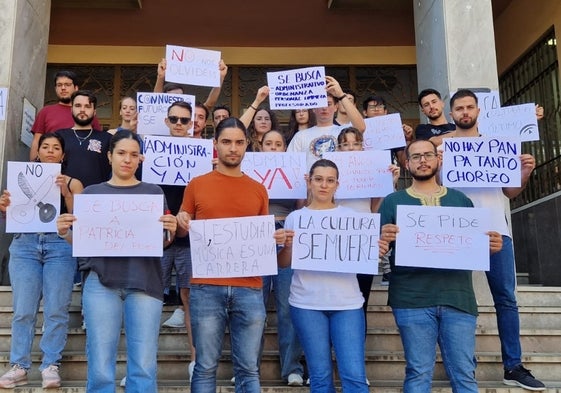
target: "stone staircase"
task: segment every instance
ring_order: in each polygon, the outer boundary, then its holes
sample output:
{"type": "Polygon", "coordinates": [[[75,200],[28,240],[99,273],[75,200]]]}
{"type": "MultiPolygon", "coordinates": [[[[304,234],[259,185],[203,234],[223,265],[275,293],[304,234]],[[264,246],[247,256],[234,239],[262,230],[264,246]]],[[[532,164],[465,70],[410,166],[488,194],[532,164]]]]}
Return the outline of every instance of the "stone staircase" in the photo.
{"type": "MultiPolygon", "coordinates": [[[[522,285],[518,289],[521,323],[521,340],[524,353],[523,363],[548,386],[547,392],[561,392],[561,288],[541,287],[522,285]]],[[[401,393],[404,368],[404,358],[400,340],[390,309],[386,306],[387,287],[379,286],[375,278],[369,305],[366,365],[372,392],[401,393]]],[[[489,296],[478,296],[479,312],[477,335],[477,377],[481,392],[493,393],[524,392],[521,388],[508,387],[502,384],[502,368],[499,343],[494,312],[489,296]]],[[[159,367],[159,392],[188,392],[187,369],[189,353],[185,329],[161,328],[158,357],[159,367]]],[[[68,343],[64,352],[61,370],[63,385],[60,391],[76,393],[85,392],[86,369],[85,342],[85,332],[81,330],[80,293],[77,289],[73,295],[68,343]]],[[[276,335],[276,317],[273,311],[269,311],[268,323],[265,333],[265,349],[262,360],[262,390],[269,392],[308,392],[308,387],[297,388],[288,387],[280,381],[280,371],[276,335]]],[[[11,287],[0,287],[0,373],[9,367],[10,325],[12,312],[11,287]]],[[[13,390],[17,392],[36,392],[43,391],[40,386],[40,375],[37,369],[40,359],[37,337],[41,335],[42,313],[38,319],[33,350],[34,367],[30,373],[30,384],[13,390]]],[[[219,384],[218,391],[234,392],[229,380],[232,376],[230,346],[227,336],[218,373],[219,384]]],[[[439,357],[435,372],[433,392],[451,392],[439,357]]],[[[125,375],[126,359],[123,339],[118,357],[117,374],[119,378],[125,375]]],[[[176,306],[164,306],[162,322],[170,316],[176,306]]],[[[125,390],[117,386],[117,392],[125,390]]]]}

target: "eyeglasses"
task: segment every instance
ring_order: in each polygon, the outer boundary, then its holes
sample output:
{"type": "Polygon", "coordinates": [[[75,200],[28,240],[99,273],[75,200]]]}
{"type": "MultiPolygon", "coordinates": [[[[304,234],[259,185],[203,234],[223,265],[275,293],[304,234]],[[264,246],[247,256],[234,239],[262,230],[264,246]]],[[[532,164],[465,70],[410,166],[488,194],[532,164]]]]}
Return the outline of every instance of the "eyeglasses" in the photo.
{"type": "Polygon", "coordinates": [[[192,118],[188,117],[169,116],[168,117],[169,122],[173,124],[177,124],[178,121],[180,121],[182,125],[186,125],[192,120],[190,119],[192,118]]]}
{"type": "Polygon", "coordinates": [[[368,109],[377,110],[381,110],[385,109],[385,105],[380,104],[376,104],[376,105],[371,104],[367,106],[368,109]]]}
{"type": "Polygon", "coordinates": [[[56,86],[56,88],[60,88],[64,87],[68,88],[73,86],[75,84],[71,83],[58,83],[54,86],[56,86]]]}
{"type": "Polygon", "coordinates": [[[429,161],[435,159],[437,156],[437,154],[433,152],[425,152],[427,153],[419,154],[420,153],[411,154],[409,157],[409,161],[416,162],[420,162],[423,157],[424,157],[426,161],[429,161]]]}
{"type": "Polygon", "coordinates": [[[362,142],[358,142],[348,143],[347,142],[339,144],[339,148],[345,149],[354,148],[363,148],[363,144],[362,142]]]}
{"type": "Polygon", "coordinates": [[[322,183],[327,182],[328,185],[334,185],[337,183],[337,179],[333,177],[323,178],[325,177],[319,176],[314,176],[312,177],[311,178],[312,182],[319,185],[324,184],[322,183]]]}

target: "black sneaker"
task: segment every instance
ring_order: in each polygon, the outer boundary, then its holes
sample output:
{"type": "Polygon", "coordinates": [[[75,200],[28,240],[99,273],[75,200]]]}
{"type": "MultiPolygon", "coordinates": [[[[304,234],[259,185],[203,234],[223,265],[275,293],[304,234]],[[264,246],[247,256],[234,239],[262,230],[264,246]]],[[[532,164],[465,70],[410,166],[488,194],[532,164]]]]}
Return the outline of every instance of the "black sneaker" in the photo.
{"type": "Polygon", "coordinates": [[[385,286],[389,285],[390,273],[389,272],[387,273],[382,274],[381,285],[385,286]]]}
{"type": "Polygon", "coordinates": [[[535,378],[530,372],[531,371],[526,369],[521,365],[519,365],[514,368],[510,370],[504,370],[504,376],[503,383],[510,386],[519,386],[526,389],[534,391],[542,391],[546,389],[545,385],[540,381],[535,378]]]}

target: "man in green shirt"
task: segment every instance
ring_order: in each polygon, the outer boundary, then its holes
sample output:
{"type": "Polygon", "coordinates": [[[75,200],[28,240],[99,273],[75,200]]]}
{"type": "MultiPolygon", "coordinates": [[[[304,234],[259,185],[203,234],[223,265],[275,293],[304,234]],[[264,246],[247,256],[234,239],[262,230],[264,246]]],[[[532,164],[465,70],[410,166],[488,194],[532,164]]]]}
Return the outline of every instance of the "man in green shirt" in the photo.
{"type": "MultiPolygon", "coordinates": [[[[478,392],[477,383],[475,379],[475,337],[477,306],[472,284],[472,271],[462,270],[395,266],[394,253],[390,256],[391,272],[389,287],[389,304],[392,308],[395,320],[400,332],[406,360],[406,374],[404,384],[404,393],[427,393],[431,391],[432,379],[436,355],[436,344],[438,343],[453,392],[478,392]]],[[[439,185],[436,176],[441,164],[441,158],[437,153],[436,147],[429,141],[418,140],[411,143],[406,149],[406,166],[413,179],[411,187],[388,195],[384,200],[380,208],[382,230],[381,239],[390,242],[390,248],[395,248],[395,240],[399,229],[396,224],[397,206],[402,205],[473,207],[471,200],[462,193],[439,185]]],[[[499,251],[502,246],[502,238],[498,232],[488,232],[491,252],[499,251]]]]}

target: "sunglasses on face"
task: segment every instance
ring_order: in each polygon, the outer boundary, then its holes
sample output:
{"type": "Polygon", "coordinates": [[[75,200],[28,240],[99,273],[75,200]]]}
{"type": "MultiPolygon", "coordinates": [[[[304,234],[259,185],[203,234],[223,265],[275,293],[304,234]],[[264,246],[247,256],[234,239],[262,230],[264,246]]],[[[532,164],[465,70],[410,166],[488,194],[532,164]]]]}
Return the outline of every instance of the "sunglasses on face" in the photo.
{"type": "Polygon", "coordinates": [[[175,124],[179,121],[180,121],[182,125],[187,125],[191,120],[191,118],[189,117],[167,116],[170,123],[175,124]]]}

